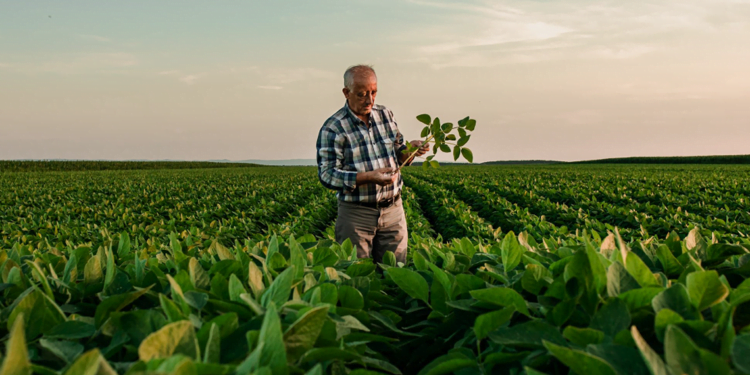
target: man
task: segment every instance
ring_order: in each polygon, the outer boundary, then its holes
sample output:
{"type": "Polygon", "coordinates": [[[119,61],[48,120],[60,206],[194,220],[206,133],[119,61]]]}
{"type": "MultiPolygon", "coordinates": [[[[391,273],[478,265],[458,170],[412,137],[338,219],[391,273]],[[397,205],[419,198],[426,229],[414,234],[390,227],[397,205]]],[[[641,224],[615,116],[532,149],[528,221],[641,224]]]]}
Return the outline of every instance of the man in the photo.
{"type": "MultiPolygon", "coordinates": [[[[358,258],[373,258],[374,263],[381,263],[386,250],[394,252],[397,261],[406,263],[408,235],[403,207],[400,195],[403,182],[400,173],[394,173],[401,163],[410,163],[403,137],[398,129],[392,112],[383,106],[374,104],[377,93],[377,77],[371,66],[357,65],[345,70],[343,91],[346,101],[345,105],[325,122],[320,131],[317,141],[317,161],[319,178],[324,187],[338,191],[338,213],[335,232],[337,241],[342,242],[348,238],[357,248],[358,258]]],[[[422,145],[422,141],[410,141],[413,146],[420,147],[416,155],[421,156],[429,150],[429,144],[422,145]]]]}

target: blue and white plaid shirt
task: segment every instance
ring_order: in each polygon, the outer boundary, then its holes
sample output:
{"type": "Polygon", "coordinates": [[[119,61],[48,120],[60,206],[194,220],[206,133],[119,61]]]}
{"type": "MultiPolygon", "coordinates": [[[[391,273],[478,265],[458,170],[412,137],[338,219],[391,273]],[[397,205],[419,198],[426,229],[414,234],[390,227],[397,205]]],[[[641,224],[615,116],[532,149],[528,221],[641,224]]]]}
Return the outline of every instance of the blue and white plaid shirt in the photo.
{"type": "Polygon", "coordinates": [[[337,196],[339,200],[350,202],[376,202],[391,198],[400,193],[403,182],[400,174],[395,184],[384,186],[374,184],[356,185],[356,176],[358,172],[365,172],[388,167],[398,168],[399,162],[398,155],[406,149],[402,135],[399,131],[392,112],[382,105],[373,105],[370,116],[370,128],[351,111],[347,104],[328,119],[320,130],[317,142],[317,162],[319,179],[325,187],[338,191],[337,196]]]}

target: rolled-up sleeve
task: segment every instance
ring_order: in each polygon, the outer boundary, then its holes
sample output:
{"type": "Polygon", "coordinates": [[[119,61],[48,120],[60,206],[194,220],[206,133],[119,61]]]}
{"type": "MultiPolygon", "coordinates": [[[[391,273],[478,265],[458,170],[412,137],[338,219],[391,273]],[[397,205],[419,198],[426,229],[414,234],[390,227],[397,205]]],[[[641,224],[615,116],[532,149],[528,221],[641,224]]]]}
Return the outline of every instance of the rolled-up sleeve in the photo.
{"type": "Polygon", "coordinates": [[[328,125],[321,127],[317,142],[317,155],[318,175],[321,182],[326,188],[346,192],[352,192],[356,187],[356,183],[357,171],[346,171],[342,169],[344,157],[344,149],[346,140],[344,134],[338,134],[330,129],[328,125]]]}

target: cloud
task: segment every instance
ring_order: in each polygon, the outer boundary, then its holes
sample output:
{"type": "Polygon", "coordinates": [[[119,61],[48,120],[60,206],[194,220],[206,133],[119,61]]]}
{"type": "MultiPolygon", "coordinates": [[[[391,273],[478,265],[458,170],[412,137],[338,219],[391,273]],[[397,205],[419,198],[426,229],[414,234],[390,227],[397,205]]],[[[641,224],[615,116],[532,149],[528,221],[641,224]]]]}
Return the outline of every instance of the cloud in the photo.
{"type": "Polygon", "coordinates": [[[194,84],[197,79],[200,77],[196,75],[185,75],[187,76],[180,77],[179,80],[180,81],[186,84],[190,85],[194,84]]]}
{"type": "Polygon", "coordinates": [[[32,61],[8,65],[16,71],[34,74],[39,73],[76,74],[86,73],[127,69],[138,65],[139,61],[137,57],[131,53],[119,52],[93,52],[89,53],[68,53],[55,55],[46,60],[40,61],[32,61]]]}
{"type": "Polygon", "coordinates": [[[587,3],[525,1],[510,0],[501,4],[488,0],[479,0],[460,2],[448,2],[412,0],[410,4],[425,8],[433,20],[432,25],[420,25],[399,34],[399,38],[422,44],[411,57],[406,56],[405,60],[429,65],[433,68],[490,66],[503,64],[524,63],[558,59],[628,59],[637,58],[659,49],[673,47],[669,40],[679,33],[741,30],[750,27],[750,8],[742,8],[738,0],[678,0],[618,2],[614,1],[587,3]],[[725,2],[726,6],[715,6],[716,1],[725,2]]]}
{"type": "Polygon", "coordinates": [[[168,71],[163,71],[156,73],[159,75],[175,75],[179,74],[179,70],[170,70],[168,71]]]}
{"type": "Polygon", "coordinates": [[[285,84],[309,80],[322,79],[329,79],[338,76],[334,73],[316,68],[273,68],[269,69],[261,69],[258,73],[265,77],[266,77],[268,81],[276,85],[285,84]]]}
{"type": "Polygon", "coordinates": [[[273,86],[259,85],[258,88],[269,90],[280,90],[284,88],[281,86],[273,86]]]}
{"type": "Polygon", "coordinates": [[[586,57],[610,59],[629,59],[639,57],[656,49],[655,47],[647,45],[622,45],[624,46],[608,47],[604,47],[596,48],[586,53],[586,57]]]}
{"type": "Polygon", "coordinates": [[[83,34],[79,34],[78,37],[83,39],[95,41],[100,42],[111,42],[111,39],[104,37],[95,35],[83,34]]]}

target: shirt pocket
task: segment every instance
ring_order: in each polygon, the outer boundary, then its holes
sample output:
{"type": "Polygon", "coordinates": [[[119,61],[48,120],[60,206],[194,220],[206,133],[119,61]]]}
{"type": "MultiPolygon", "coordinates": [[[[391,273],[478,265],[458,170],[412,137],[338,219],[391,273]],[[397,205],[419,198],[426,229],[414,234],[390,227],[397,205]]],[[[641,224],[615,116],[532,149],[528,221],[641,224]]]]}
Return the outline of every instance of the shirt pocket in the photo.
{"type": "Polygon", "coordinates": [[[364,161],[367,156],[367,150],[368,144],[366,139],[358,139],[354,136],[350,141],[349,146],[347,149],[347,155],[345,155],[345,164],[349,165],[351,169],[350,170],[364,171],[364,161]]]}
{"type": "Polygon", "coordinates": [[[384,167],[397,167],[396,163],[395,140],[386,137],[380,140],[380,148],[381,148],[379,157],[382,161],[384,167]]]}

